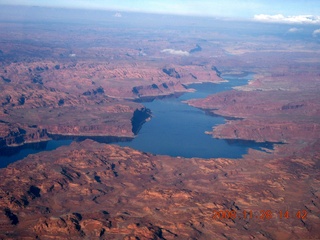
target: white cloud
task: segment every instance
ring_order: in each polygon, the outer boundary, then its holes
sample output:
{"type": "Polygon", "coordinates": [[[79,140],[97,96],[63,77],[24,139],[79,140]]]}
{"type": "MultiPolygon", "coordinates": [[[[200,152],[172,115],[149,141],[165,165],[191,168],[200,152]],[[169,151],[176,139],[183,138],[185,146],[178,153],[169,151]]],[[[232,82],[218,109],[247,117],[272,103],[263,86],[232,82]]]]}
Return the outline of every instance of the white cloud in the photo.
{"type": "Polygon", "coordinates": [[[167,53],[175,55],[185,56],[189,56],[189,52],[187,51],[180,50],[170,49],[164,49],[160,52],[165,53],[167,53]]]}
{"type": "Polygon", "coordinates": [[[122,14],[120,13],[116,13],[115,12],[114,17],[121,18],[122,16],[122,14]]]}
{"type": "Polygon", "coordinates": [[[307,24],[319,24],[320,22],[320,16],[306,15],[286,16],[285,16],[281,14],[273,15],[261,14],[257,14],[259,15],[254,15],[254,20],[259,21],[266,22],[285,23],[307,24]]]}
{"type": "Polygon", "coordinates": [[[304,29],[298,28],[291,28],[287,31],[290,33],[293,33],[300,32],[304,29]]]}
{"type": "Polygon", "coordinates": [[[318,30],[314,30],[313,33],[313,37],[318,37],[316,36],[320,35],[320,29],[316,29],[318,30]]]}

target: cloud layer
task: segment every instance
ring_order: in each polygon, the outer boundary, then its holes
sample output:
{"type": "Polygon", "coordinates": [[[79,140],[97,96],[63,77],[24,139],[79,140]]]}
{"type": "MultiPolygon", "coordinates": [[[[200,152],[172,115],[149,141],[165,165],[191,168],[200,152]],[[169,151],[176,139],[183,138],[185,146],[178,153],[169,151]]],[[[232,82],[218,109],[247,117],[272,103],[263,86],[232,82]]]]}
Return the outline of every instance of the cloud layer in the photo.
{"type": "Polygon", "coordinates": [[[185,56],[189,56],[189,52],[187,51],[180,50],[170,49],[164,49],[160,52],[165,53],[167,53],[175,55],[185,56]]]}
{"type": "Polygon", "coordinates": [[[266,22],[285,23],[304,24],[320,24],[320,16],[306,15],[286,16],[285,16],[281,14],[273,15],[261,14],[257,14],[259,15],[254,15],[254,20],[259,21],[266,22]]]}
{"type": "MultiPolygon", "coordinates": [[[[118,12],[142,12],[167,14],[184,15],[209,16],[227,18],[229,17],[236,20],[240,18],[251,19],[253,15],[259,13],[272,14],[281,13],[285,16],[299,16],[306,13],[310,15],[318,16],[320,12],[320,7],[319,0],[245,0],[225,0],[221,1],[205,0],[162,0],[160,1],[150,0],[81,0],[12,0],[0,0],[0,11],[1,9],[1,5],[13,5],[36,6],[67,8],[110,10],[118,12]]],[[[257,18],[261,18],[261,15],[257,15],[257,18]]],[[[278,16],[276,15],[265,15],[268,16],[278,16]]]]}
{"type": "Polygon", "coordinates": [[[320,36],[320,29],[315,30],[313,32],[313,36],[315,37],[320,36]]]}
{"type": "Polygon", "coordinates": [[[304,29],[298,28],[291,28],[287,31],[290,33],[293,33],[300,32],[304,29]]]}

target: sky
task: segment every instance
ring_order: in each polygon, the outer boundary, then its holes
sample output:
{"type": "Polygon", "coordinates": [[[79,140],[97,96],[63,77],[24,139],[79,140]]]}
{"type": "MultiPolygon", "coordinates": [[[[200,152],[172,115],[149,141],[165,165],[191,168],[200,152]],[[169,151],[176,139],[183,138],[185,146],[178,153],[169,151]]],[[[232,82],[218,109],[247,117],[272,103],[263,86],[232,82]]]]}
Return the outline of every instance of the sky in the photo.
{"type": "Polygon", "coordinates": [[[71,8],[98,9],[103,9],[117,11],[126,11],[143,12],[160,13],[184,15],[209,16],[240,19],[253,19],[258,21],[273,22],[303,23],[316,24],[320,24],[320,0],[0,0],[0,4],[7,5],[16,5],[39,6],[71,8]]]}

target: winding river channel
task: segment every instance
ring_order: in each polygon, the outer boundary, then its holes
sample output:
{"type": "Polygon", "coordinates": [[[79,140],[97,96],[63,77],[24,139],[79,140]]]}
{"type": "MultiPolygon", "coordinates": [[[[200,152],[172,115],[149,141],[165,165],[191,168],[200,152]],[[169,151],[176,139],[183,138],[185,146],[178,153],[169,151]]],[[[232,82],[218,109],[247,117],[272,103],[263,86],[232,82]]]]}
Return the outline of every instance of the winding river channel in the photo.
{"type": "MultiPolygon", "coordinates": [[[[270,143],[257,143],[253,141],[235,140],[216,139],[209,135],[205,134],[205,131],[211,131],[214,126],[225,123],[225,119],[219,116],[209,115],[205,111],[190,106],[183,102],[190,99],[203,98],[211,94],[230,90],[235,86],[245,85],[252,77],[252,73],[244,77],[223,76],[229,82],[224,82],[217,84],[212,83],[192,84],[187,87],[197,90],[194,92],[183,93],[180,97],[169,97],[148,102],[143,102],[146,108],[150,109],[152,113],[152,119],[144,124],[136,137],[132,141],[118,142],[114,142],[114,139],[106,138],[94,139],[103,142],[117,144],[121,146],[128,146],[138,150],[155,154],[186,157],[215,158],[240,158],[247,153],[249,148],[257,149],[261,149],[265,148],[272,149],[273,145],[270,143]]],[[[65,140],[54,140],[33,144],[28,144],[22,147],[9,148],[0,154],[0,168],[6,167],[9,164],[25,157],[30,154],[37,153],[43,151],[49,151],[65,145],[69,145],[73,140],[65,140]]],[[[85,138],[77,138],[82,140],[85,138]]]]}

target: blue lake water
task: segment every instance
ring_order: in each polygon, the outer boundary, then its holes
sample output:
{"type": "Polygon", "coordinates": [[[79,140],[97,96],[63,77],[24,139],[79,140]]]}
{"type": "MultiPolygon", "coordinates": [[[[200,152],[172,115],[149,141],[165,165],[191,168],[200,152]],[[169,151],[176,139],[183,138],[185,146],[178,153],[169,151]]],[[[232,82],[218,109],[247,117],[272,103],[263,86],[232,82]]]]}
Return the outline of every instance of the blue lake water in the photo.
{"type": "Polygon", "coordinates": [[[242,78],[228,77],[224,78],[230,81],[218,84],[208,83],[192,84],[187,87],[196,89],[196,92],[186,93],[177,98],[173,97],[162,99],[157,99],[151,102],[142,103],[152,111],[152,119],[144,124],[138,135],[130,142],[121,142],[116,144],[123,146],[128,146],[139,150],[156,154],[186,157],[216,158],[220,157],[229,158],[240,158],[247,153],[248,148],[258,149],[265,148],[272,149],[273,145],[270,143],[257,143],[253,141],[235,140],[216,139],[209,135],[205,134],[205,131],[212,131],[212,127],[224,123],[225,119],[220,116],[215,116],[208,114],[204,111],[188,105],[182,101],[198,98],[204,98],[212,94],[229,90],[234,86],[238,86],[247,84],[248,80],[252,78],[252,74],[242,78]]]}
{"type": "MultiPolygon", "coordinates": [[[[204,98],[208,95],[229,90],[234,86],[245,85],[252,76],[252,74],[241,78],[237,77],[225,76],[225,78],[230,81],[218,84],[209,83],[195,84],[187,86],[197,90],[194,92],[186,93],[178,97],[169,97],[162,99],[156,99],[150,102],[143,102],[144,105],[152,111],[152,119],[144,124],[136,137],[131,141],[119,142],[114,138],[94,138],[96,141],[108,143],[112,142],[121,146],[128,146],[139,150],[156,154],[185,157],[189,158],[193,157],[210,158],[224,157],[225,158],[240,158],[247,153],[248,148],[258,149],[265,148],[272,149],[273,144],[269,143],[257,143],[253,141],[235,140],[216,139],[209,135],[205,134],[205,131],[212,131],[212,127],[224,123],[225,119],[223,117],[210,115],[204,111],[190,106],[182,102],[186,100],[197,98],[204,98]]],[[[30,144],[20,147],[0,149],[0,168],[6,167],[9,164],[25,157],[30,154],[34,154],[43,151],[49,151],[65,145],[70,145],[73,140],[80,141],[86,137],[79,137],[74,139],[53,140],[34,144],[30,144]]]]}
{"type": "Polygon", "coordinates": [[[55,149],[61,146],[70,145],[72,141],[73,140],[50,140],[50,141],[35,143],[26,144],[26,145],[18,147],[11,147],[3,149],[0,149],[0,168],[3,168],[12,163],[21,159],[22,159],[30,154],[35,154],[42,151],[50,151],[55,149]]]}

